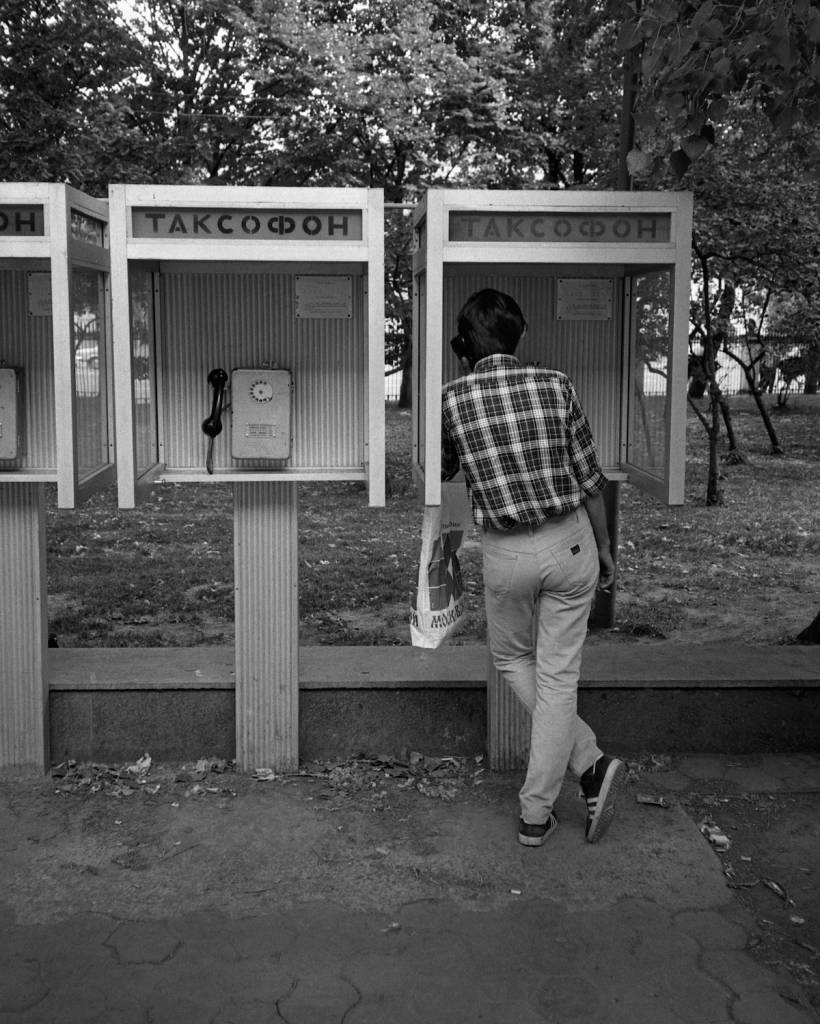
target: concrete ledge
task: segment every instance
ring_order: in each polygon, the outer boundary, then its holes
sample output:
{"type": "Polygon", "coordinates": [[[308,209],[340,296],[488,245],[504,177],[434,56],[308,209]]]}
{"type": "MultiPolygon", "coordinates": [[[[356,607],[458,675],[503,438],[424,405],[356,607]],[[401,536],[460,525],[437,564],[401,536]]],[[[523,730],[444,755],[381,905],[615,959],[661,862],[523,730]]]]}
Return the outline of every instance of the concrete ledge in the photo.
{"type": "MultiPolygon", "coordinates": [[[[817,647],[792,645],[762,647],[716,644],[631,643],[620,641],[592,641],[585,650],[581,686],[591,688],[646,688],[650,689],[820,687],[820,652],[817,647]]],[[[473,644],[428,650],[395,646],[319,646],[299,648],[300,689],[398,689],[484,687],[487,675],[487,654],[485,646],[473,644]]],[[[197,647],[193,648],[61,648],[48,650],[47,679],[50,690],[185,689],[223,689],[235,686],[233,647],[197,647]]]]}
{"type": "MultiPolygon", "coordinates": [[[[804,751],[820,749],[820,661],[816,647],[756,647],[628,643],[594,638],[586,650],[578,710],[597,732],[601,746],[614,752],[763,753],[804,751]]],[[[156,760],[189,760],[208,754],[225,757],[235,756],[234,649],[202,647],[157,649],[49,649],[46,672],[50,689],[50,736],[52,760],[119,762],[149,751],[156,760]]],[[[487,653],[483,645],[464,645],[428,651],[404,647],[312,647],[300,649],[299,750],[302,761],[384,754],[396,756],[409,749],[435,755],[473,755],[485,752],[487,729],[487,653]]]]}
{"type": "Polygon", "coordinates": [[[594,641],[585,648],[581,684],[597,686],[645,687],[655,689],[754,687],[770,688],[774,686],[820,686],[820,651],[817,647],[796,645],[760,646],[721,644],[631,643],[620,641],[594,641]]]}
{"type": "Polygon", "coordinates": [[[234,688],[234,649],[230,647],[197,647],[190,648],[52,648],[47,651],[46,669],[48,686],[51,691],[146,690],[163,689],[197,690],[234,688]]]}
{"type": "MultiPolygon", "coordinates": [[[[191,648],[61,648],[48,650],[47,677],[49,688],[54,691],[72,690],[233,689],[235,682],[234,647],[197,647],[191,648]]],[[[300,689],[394,689],[401,688],[484,687],[487,670],[487,652],[482,644],[427,651],[409,647],[323,646],[299,648],[300,689]]]]}

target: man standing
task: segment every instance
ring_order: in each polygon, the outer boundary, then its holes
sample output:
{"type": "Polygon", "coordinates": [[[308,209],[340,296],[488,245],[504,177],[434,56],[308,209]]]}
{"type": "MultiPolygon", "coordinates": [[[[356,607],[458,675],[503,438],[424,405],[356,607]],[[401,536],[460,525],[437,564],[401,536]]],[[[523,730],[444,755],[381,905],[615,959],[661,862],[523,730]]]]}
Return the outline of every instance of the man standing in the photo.
{"type": "Polygon", "coordinates": [[[600,467],[590,428],[571,381],[561,372],[522,365],[514,354],[527,326],[516,300],[491,288],[472,294],[457,316],[458,335],[451,343],[466,375],[444,387],[442,413],[442,476],[449,480],[462,466],[470,495],[474,521],[482,530],[483,570],[489,644],[496,670],[532,714],[529,766],[520,795],[519,841],[526,846],[541,846],[557,825],[553,808],[568,766],[578,777],[587,806],[586,840],[593,843],[602,837],[612,820],[615,794],[625,775],[624,762],[601,753],[591,728],[577,715],[577,690],[588,617],[596,584],[605,589],[613,584],[614,572],[603,497],[606,480],[600,467]]]}

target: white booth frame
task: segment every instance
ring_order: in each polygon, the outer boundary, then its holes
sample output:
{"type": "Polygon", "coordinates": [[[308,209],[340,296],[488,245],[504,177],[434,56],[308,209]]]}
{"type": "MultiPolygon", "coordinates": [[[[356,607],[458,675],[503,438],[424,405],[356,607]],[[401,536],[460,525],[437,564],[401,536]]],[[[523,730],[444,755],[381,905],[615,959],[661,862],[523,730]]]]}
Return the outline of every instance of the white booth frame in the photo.
{"type": "Polygon", "coordinates": [[[153,482],[213,482],[247,483],[271,480],[290,482],[353,480],[367,483],[369,504],[383,507],[385,498],[384,329],[384,207],[382,190],[362,188],[295,188],[179,186],[115,185],[109,187],[112,247],[112,291],[118,458],[119,505],[123,508],[134,508],[142,490],[153,482]],[[131,362],[128,275],[131,260],[211,263],[229,265],[291,264],[295,266],[360,265],[367,267],[367,407],[365,411],[364,464],[356,467],[241,469],[220,470],[212,475],[185,467],[168,466],[160,461],[141,474],[137,469],[134,398],[131,362]],[[256,209],[357,211],[362,214],[362,239],[303,241],[265,238],[244,240],[135,238],[131,223],[131,210],[146,206],[170,209],[239,209],[250,214],[256,209]]]}
{"type": "Polygon", "coordinates": [[[39,330],[40,340],[50,329],[51,351],[40,366],[46,392],[26,404],[26,447],[36,455],[21,455],[14,466],[0,467],[0,632],[0,679],[0,770],[44,772],[49,762],[49,690],[45,667],[48,636],[45,512],[45,486],[56,484],[58,508],[74,508],[89,495],[113,482],[115,470],[114,424],[109,279],[108,204],[64,184],[32,183],[0,183],[0,205],[41,207],[43,220],[42,235],[0,234],[0,269],[25,269],[49,275],[48,304],[39,315],[51,321],[39,330]],[[73,267],[100,272],[106,281],[100,293],[101,339],[105,345],[105,376],[98,382],[107,435],[101,435],[100,463],[85,472],[80,466],[71,279],[73,267]],[[72,236],[72,216],[75,212],[100,224],[99,246],[72,236]]]}
{"type": "MultiPolygon", "coordinates": [[[[34,237],[0,236],[0,266],[22,260],[37,260],[47,267],[51,280],[51,315],[54,397],[55,465],[5,470],[0,467],[0,483],[57,483],[57,507],[72,509],[92,494],[113,483],[116,471],[114,402],[111,338],[109,219],[107,201],[91,197],[68,185],[41,183],[1,183],[0,204],[43,205],[44,235],[34,237]],[[106,275],[106,292],[102,306],[106,352],[104,381],[108,437],[107,441],[108,459],[106,464],[81,479],[78,461],[77,416],[70,288],[70,273],[72,266],[96,270],[106,275]],[[102,224],[102,245],[96,246],[72,237],[70,220],[74,211],[102,224]]],[[[32,422],[33,431],[49,429],[44,422],[32,422]]]]}
{"type": "MultiPolygon", "coordinates": [[[[444,303],[444,267],[449,264],[627,265],[631,270],[668,268],[674,272],[670,332],[672,339],[667,370],[669,398],[666,409],[666,458],[664,479],[655,478],[628,462],[625,440],[630,353],[625,351],[622,363],[622,397],[621,460],[617,466],[605,466],[609,480],[630,480],[671,506],[684,503],[686,396],[691,259],[692,195],[687,192],[500,191],[437,189],[428,191],[414,212],[414,305],[413,470],[423,490],[425,505],[439,505],[441,490],[441,406],[437,399],[442,387],[443,348],[455,327],[441,323],[444,303]],[[449,214],[478,211],[482,214],[631,214],[642,212],[670,215],[669,242],[612,242],[596,245],[584,242],[516,241],[449,241],[448,236],[449,214]],[[425,279],[424,301],[420,302],[418,284],[421,274],[425,279]]],[[[624,322],[624,337],[630,337],[629,325],[624,322]]],[[[628,317],[628,302],[623,313],[628,317]]]]}

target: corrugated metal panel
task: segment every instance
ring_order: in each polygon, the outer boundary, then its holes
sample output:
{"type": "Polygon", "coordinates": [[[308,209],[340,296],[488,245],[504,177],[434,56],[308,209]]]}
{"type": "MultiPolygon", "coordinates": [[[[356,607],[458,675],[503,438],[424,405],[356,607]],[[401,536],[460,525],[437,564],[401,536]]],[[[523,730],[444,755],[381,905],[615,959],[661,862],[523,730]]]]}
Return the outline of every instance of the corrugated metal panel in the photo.
{"type": "Polygon", "coordinates": [[[47,708],[43,664],[46,633],[46,596],[44,518],[42,506],[42,484],[8,484],[0,488],[0,556],[2,567],[0,575],[0,767],[44,770],[47,758],[45,718],[47,708]]]}
{"type": "Polygon", "coordinates": [[[25,438],[26,453],[20,461],[21,468],[36,470],[56,469],[56,443],[52,333],[52,320],[50,316],[29,315],[28,271],[24,269],[0,269],[0,359],[10,366],[24,369],[26,417],[25,438]]]}
{"type": "MultiPolygon", "coordinates": [[[[534,361],[546,367],[563,371],[571,377],[590,421],[603,465],[615,467],[620,463],[621,335],[622,307],[620,278],[614,278],[614,298],[612,320],[559,321],[554,318],[556,277],[593,277],[591,270],[564,267],[522,268],[516,271],[482,266],[467,269],[447,268],[446,273],[443,326],[445,337],[455,332],[457,314],[461,306],[472,293],[482,288],[492,287],[512,295],[520,306],[530,327],[518,353],[523,362],[534,361]]],[[[452,379],[459,374],[455,361],[445,345],[444,360],[444,380],[452,379]]]]}
{"type": "Polygon", "coordinates": [[[266,482],[234,484],[237,759],[243,771],[264,766],[280,771],[295,771],[298,766],[298,642],[297,483],[266,482]]]}
{"type": "MultiPolygon", "coordinates": [[[[173,272],[161,276],[162,308],[162,410],[164,445],[161,460],[172,469],[198,469],[204,465],[206,442],[200,425],[211,407],[207,376],[211,368],[253,368],[272,362],[292,372],[294,385],[292,468],[338,468],[362,465],[364,458],[367,358],[364,278],[354,273],[352,318],[296,319],[293,272],[173,272]]],[[[230,415],[224,415],[224,433],[217,438],[214,448],[214,468],[253,468],[254,462],[230,462],[230,415]]]]}
{"type": "Polygon", "coordinates": [[[487,712],[487,745],[491,770],[504,771],[527,768],[531,727],[531,718],[512,690],[500,677],[493,667],[488,653],[487,712]]]}

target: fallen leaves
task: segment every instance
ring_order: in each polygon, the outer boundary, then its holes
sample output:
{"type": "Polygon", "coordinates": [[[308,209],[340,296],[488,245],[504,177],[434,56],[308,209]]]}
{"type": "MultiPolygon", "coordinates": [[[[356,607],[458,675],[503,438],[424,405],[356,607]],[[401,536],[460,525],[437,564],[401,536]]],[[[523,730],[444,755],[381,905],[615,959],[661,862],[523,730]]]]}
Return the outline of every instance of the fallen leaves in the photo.
{"type": "Polygon", "coordinates": [[[398,790],[414,790],[424,797],[449,802],[455,800],[461,792],[481,784],[483,772],[483,757],[427,756],[412,750],[398,759],[385,755],[374,758],[359,757],[337,762],[319,762],[302,770],[299,775],[325,780],[334,792],[355,794],[369,791],[382,798],[386,795],[386,786],[392,784],[398,790]]]}
{"type": "Polygon", "coordinates": [[[56,782],[54,790],[56,794],[91,795],[99,794],[118,799],[131,797],[140,792],[153,797],[164,791],[174,794],[181,785],[186,798],[213,793],[236,795],[233,790],[207,783],[210,775],[218,775],[234,769],[233,761],[216,758],[203,758],[191,765],[186,765],[169,775],[167,768],[160,768],[153,778],[150,773],[155,766],[151,757],[147,752],[134,761],[117,767],[98,763],[79,763],[73,759],[52,766],[51,776],[56,782]]]}

